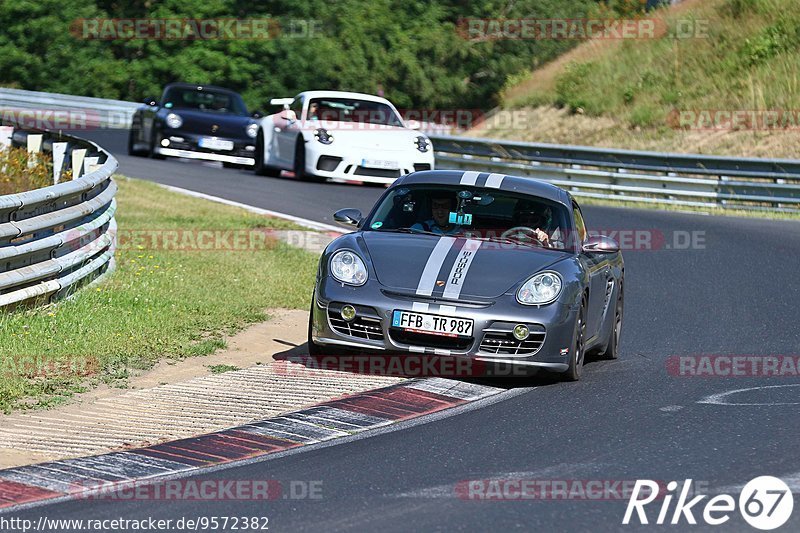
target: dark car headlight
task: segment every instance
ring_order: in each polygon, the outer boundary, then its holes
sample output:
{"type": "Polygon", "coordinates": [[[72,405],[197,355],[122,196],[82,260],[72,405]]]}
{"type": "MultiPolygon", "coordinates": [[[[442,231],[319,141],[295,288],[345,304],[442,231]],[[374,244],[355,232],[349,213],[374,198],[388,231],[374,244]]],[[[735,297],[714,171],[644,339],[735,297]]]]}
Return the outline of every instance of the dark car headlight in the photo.
{"type": "Polygon", "coordinates": [[[183,122],[182,118],[178,114],[174,113],[170,113],[165,117],[165,122],[167,126],[174,129],[182,126],[183,122]]]}
{"type": "Polygon", "coordinates": [[[319,128],[315,130],[314,135],[317,141],[323,144],[328,145],[332,144],[334,140],[333,136],[324,128],[319,128]]]}
{"type": "Polygon", "coordinates": [[[365,284],[368,278],[368,273],[364,262],[356,253],[349,250],[342,250],[332,255],[330,262],[330,270],[333,277],[339,282],[351,285],[360,286],[365,284]]]}
{"type": "Polygon", "coordinates": [[[519,303],[525,305],[543,305],[551,303],[557,299],[563,287],[563,282],[561,277],[558,273],[551,271],[545,271],[537,274],[528,279],[518,290],[516,298],[519,303]]]}
{"type": "Polygon", "coordinates": [[[414,142],[418,151],[424,153],[428,152],[431,146],[429,141],[426,137],[422,136],[417,136],[414,142]]]}
{"type": "Polygon", "coordinates": [[[246,132],[249,138],[256,138],[257,136],[259,127],[258,124],[249,124],[246,128],[246,132]]]}

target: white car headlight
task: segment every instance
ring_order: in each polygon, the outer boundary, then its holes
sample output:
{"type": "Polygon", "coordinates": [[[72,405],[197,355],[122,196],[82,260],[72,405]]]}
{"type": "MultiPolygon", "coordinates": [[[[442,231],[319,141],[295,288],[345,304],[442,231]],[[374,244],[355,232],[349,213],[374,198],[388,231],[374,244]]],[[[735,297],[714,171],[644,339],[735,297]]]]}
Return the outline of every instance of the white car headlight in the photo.
{"type": "Polygon", "coordinates": [[[259,128],[258,124],[249,124],[246,128],[246,132],[249,137],[252,138],[256,138],[258,133],[258,128],[259,128]]]}
{"type": "Polygon", "coordinates": [[[363,261],[358,255],[351,251],[347,250],[343,250],[334,254],[330,261],[330,268],[332,276],[342,283],[359,286],[367,282],[368,275],[366,267],[363,261]]]}
{"type": "Polygon", "coordinates": [[[430,142],[426,137],[422,136],[417,136],[414,142],[418,151],[425,153],[430,149],[430,142]]]}
{"type": "Polygon", "coordinates": [[[557,272],[547,271],[535,275],[525,282],[519,290],[517,294],[517,298],[518,302],[524,305],[542,305],[550,303],[557,299],[561,291],[563,284],[561,277],[557,272]]]}
{"type": "Polygon", "coordinates": [[[182,118],[177,114],[173,113],[169,113],[166,117],[166,125],[171,128],[180,128],[183,123],[182,118]]]}

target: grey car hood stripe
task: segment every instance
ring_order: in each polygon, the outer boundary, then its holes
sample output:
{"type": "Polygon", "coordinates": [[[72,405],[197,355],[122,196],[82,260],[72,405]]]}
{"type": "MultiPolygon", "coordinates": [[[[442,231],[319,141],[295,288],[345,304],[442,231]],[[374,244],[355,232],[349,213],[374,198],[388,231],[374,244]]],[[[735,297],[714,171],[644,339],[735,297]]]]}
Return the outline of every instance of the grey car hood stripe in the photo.
{"type": "Polygon", "coordinates": [[[480,172],[472,171],[465,171],[461,178],[460,184],[465,185],[475,185],[480,174],[480,172]]]}
{"type": "Polygon", "coordinates": [[[429,257],[421,276],[416,292],[416,294],[420,295],[431,296],[436,282],[436,278],[440,270],[449,251],[456,239],[452,237],[441,237],[434,248],[429,257]]]}
{"type": "Polygon", "coordinates": [[[443,296],[449,299],[457,299],[460,295],[472,262],[483,241],[472,239],[468,239],[457,256],[452,268],[448,277],[443,296]]]}

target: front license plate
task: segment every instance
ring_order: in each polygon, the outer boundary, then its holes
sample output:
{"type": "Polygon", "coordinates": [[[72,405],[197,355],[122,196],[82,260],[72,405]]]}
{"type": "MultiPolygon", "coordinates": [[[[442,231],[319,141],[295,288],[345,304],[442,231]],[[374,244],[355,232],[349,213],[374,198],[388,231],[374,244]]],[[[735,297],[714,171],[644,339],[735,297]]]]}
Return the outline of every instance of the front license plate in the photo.
{"type": "Polygon", "coordinates": [[[214,150],[227,151],[233,150],[234,146],[233,141],[225,140],[212,137],[204,137],[199,140],[199,146],[203,148],[214,150]]]}
{"type": "Polygon", "coordinates": [[[472,335],[474,322],[472,319],[467,319],[396,310],[393,313],[392,326],[408,331],[453,337],[472,335]]]}
{"type": "Polygon", "coordinates": [[[382,160],[368,159],[362,159],[361,166],[363,167],[385,169],[399,169],[400,167],[397,161],[382,160]]]}

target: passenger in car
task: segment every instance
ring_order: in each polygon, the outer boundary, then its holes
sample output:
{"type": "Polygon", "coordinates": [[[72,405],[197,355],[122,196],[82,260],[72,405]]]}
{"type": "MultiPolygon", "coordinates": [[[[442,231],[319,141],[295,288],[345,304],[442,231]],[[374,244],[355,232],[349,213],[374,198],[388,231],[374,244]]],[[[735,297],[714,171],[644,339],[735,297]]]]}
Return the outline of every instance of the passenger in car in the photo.
{"type": "Polygon", "coordinates": [[[456,198],[451,194],[447,193],[444,193],[431,196],[431,212],[432,218],[414,224],[410,229],[422,230],[444,235],[449,235],[459,233],[463,230],[460,225],[450,223],[448,218],[455,205],[456,198]]]}

